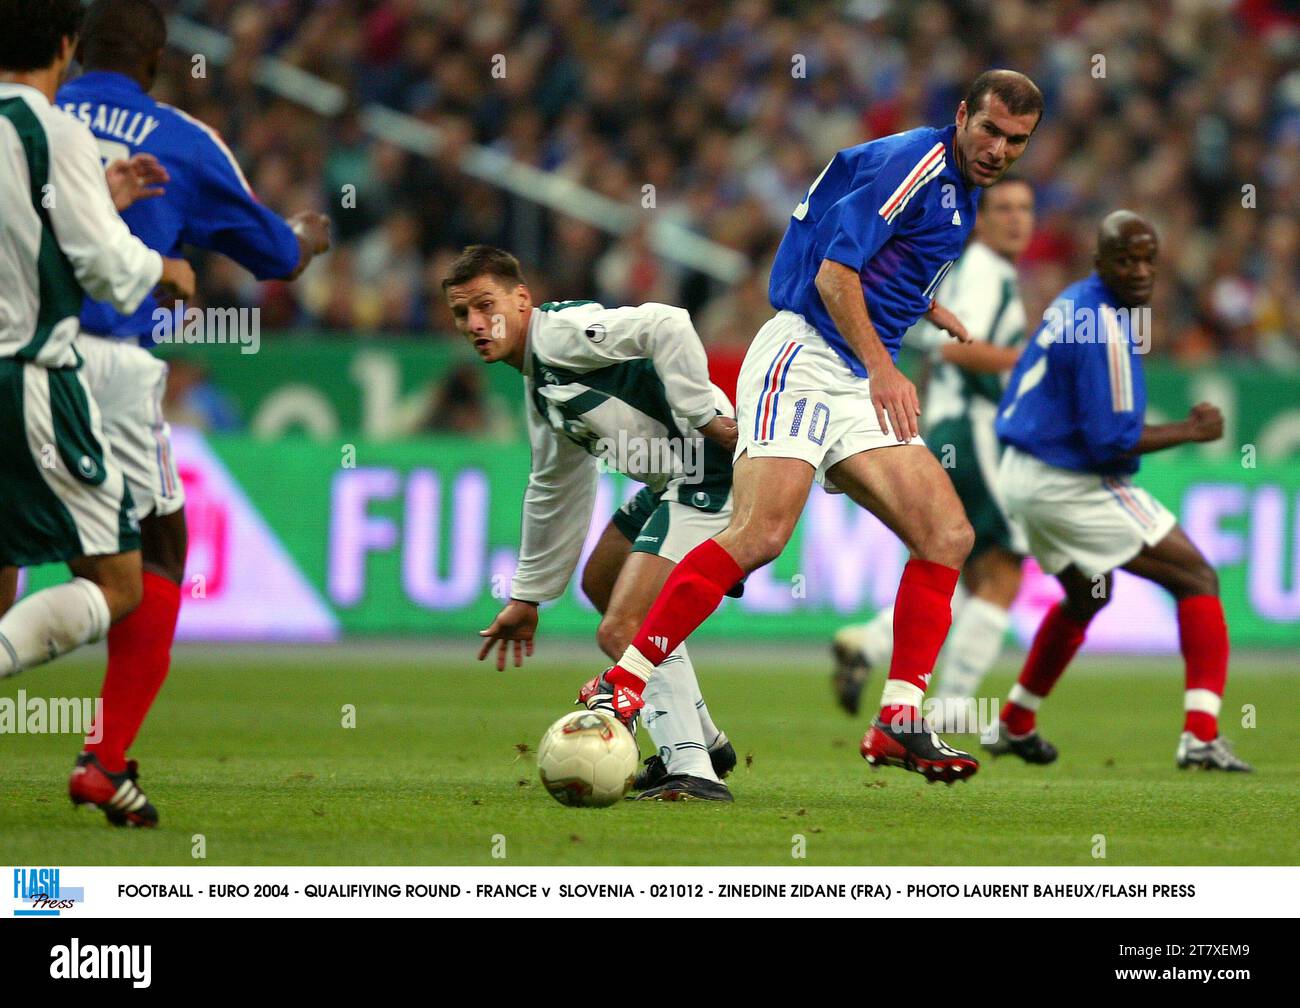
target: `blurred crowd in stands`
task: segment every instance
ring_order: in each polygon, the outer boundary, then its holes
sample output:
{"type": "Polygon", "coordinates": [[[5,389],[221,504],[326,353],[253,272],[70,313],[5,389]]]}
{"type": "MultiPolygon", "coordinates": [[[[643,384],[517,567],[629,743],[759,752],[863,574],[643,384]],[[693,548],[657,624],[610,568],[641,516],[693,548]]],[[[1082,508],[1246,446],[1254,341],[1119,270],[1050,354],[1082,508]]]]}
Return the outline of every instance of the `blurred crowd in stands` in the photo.
{"type": "MultiPolygon", "coordinates": [[[[231,36],[231,59],[196,77],[188,54],[172,50],[156,93],[206,120],[227,138],[263,202],[285,213],[316,206],[332,216],[339,246],[296,285],[259,285],[223,259],[207,260],[200,275],[209,303],[261,304],[263,330],[302,325],[373,338],[455,338],[438,286],[455,251],[473,241],[503,245],[520,255],[538,298],[594,298],[611,305],[655,300],[685,305],[717,356],[738,355],[768,315],[767,267],[793,207],[836,149],[917,125],[949,123],[968,82],[987,66],[1008,66],[1030,73],[1046,95],[1047,113],[1017,169],[1037,191],[1038,231],[1020,266],[1031,319],[1064,284],[1090,272],[1095,223],[1121,205],[1152,216],[1163,240],[1164,263],[1153,306],[1157,352],[1190,363],[1235,357],[1283,367],[1300,363],[1300,22],[1287,0],[1170,0],[1111,2],[1002,0],[682,3],[672,0],[183,0],[166,6],[231,36]],[[618,235],[549,210],[468,176],[458,166],[471,144],[485,147],[639,209],[646,226],[661,214],[747,256],[751,271],[728,286],[655,256],[644,225],[618,235]],[[346,89],[352,104],[339,118],[323,119],[255,84],[259,59],[276,57],[346,89]],[[375,102],[436,125],[448,142],[434,158],[418,157],[364,132],[362,110],[375,102]],[[654,208],[641,209],[646,185],[654,185],[654,208]]],[[[455,414],[454,393],[439,408],[455,414]]]]}

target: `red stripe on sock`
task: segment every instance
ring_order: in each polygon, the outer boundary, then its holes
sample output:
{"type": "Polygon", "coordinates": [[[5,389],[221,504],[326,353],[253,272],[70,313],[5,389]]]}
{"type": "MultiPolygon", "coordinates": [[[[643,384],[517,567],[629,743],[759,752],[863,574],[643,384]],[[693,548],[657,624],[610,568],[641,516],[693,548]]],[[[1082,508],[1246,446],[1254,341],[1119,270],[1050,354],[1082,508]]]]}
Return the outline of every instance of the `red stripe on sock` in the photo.
{"type": "MultiPolygon", "coordinates": [[[[728,552],[713,539],[708,539],[686,555],[669,576],[632,643],[644,657],[657,666],[716,610],[724,595],[744,576],[744,572],[728,552]]],[[[612,684],[626,687],[639,695],[643,685],[640,679],[616,665],[606,676],[612,684]]]]}
{"type": "Polygon", "coordinates": [[[143,592],[140,604],[132,613],[112,626],[108,635],[108,664],[102,692],[102,736],[99,742],[85,744],[85,749],[96,754],[103,766],[112,773],[125,769],[125,757],[168,673],[180,602],[180,587],[162,576],[146,571],[143,575],[143,592]]]}
{"type": "MultiPolygon", "coordinates": [[[[1180,647],[1185,663],[1185,683],[1187,689],[1206,689],[1221,697],[1225,689],[1230,646],[1225,616],[1220,599],[1216,596],[1200,595],[1179,600],[1177,607],[1180,647]]],[[[1207,712],[1187,711],[1185,715],[1184,730],[1192,732],[1201,741],[1210,741],[1218,736],[1217,718],[1207,712]]]]}

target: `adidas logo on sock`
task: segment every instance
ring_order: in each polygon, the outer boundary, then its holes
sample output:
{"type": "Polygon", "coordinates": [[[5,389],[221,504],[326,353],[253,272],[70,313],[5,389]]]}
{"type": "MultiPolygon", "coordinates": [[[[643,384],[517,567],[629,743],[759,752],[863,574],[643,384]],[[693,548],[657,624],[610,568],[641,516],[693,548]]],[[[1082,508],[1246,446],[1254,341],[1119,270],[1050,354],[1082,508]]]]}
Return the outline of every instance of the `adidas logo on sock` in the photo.
{"type": "Polygon", "coordinates": [[[625,687],[620,686],[614,690],[612,704],[615,711],[620,714],[631,714],[640,709],[644,704],[643,699],[625,687]]]}

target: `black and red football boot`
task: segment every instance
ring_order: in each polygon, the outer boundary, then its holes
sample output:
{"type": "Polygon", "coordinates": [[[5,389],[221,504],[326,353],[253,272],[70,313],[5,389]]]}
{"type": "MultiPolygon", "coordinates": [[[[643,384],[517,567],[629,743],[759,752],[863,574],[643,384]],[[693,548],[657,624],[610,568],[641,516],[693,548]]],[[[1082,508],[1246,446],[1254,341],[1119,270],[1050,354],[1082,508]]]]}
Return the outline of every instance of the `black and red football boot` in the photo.
{"type": "Polygon", "coordinates": [[[886,722],[878,718],[862,739],[860,750],[863,757],[875,768],[882,766],[896,766],[922,775],[930,782],[943,781],[949,784],[970,778],[977,773],[980,764],[970,754],[953,748],[941,739],[920,716],[910,719],[899,719],[886,722]]]}
{"type": "Polygon", "coordinates": [[[638,716],[644,704],[642,697],[623,686],[615,686],[608,682],[604,672],[590,680],[581,687],[575,702],[584,706],[589,710],[606,713],[614,717],[635,735],[638,716]]]}
{"type": "Polygon", "coordinates": [[[108,772],[93,753],[84,752],[79,755],[69,781],[69,795],[74,805],[93,804],[104,812],[110,823],[117,826],[155,827],[159,820],[158,813],[137,785],[138,769],[136,761],[129,760],[124,770],[117,773],[108,772]]]}

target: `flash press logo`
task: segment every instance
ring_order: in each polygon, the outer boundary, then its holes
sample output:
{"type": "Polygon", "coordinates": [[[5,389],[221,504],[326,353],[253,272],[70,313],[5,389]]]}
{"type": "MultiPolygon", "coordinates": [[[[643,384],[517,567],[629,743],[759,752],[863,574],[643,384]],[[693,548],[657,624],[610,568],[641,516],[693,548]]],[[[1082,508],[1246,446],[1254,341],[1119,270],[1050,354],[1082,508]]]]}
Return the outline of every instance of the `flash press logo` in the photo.
{"type": "Polygon", "coordinates": [[[13,873],[13,898],[18,905],[13,912],[13,916],[28,917],[59,917],[62,910],[72,909],[74,902],[84,902],[84,890],[80,887],[69,887],[61,885],[60,868],[14,868],[13,873]]]}

